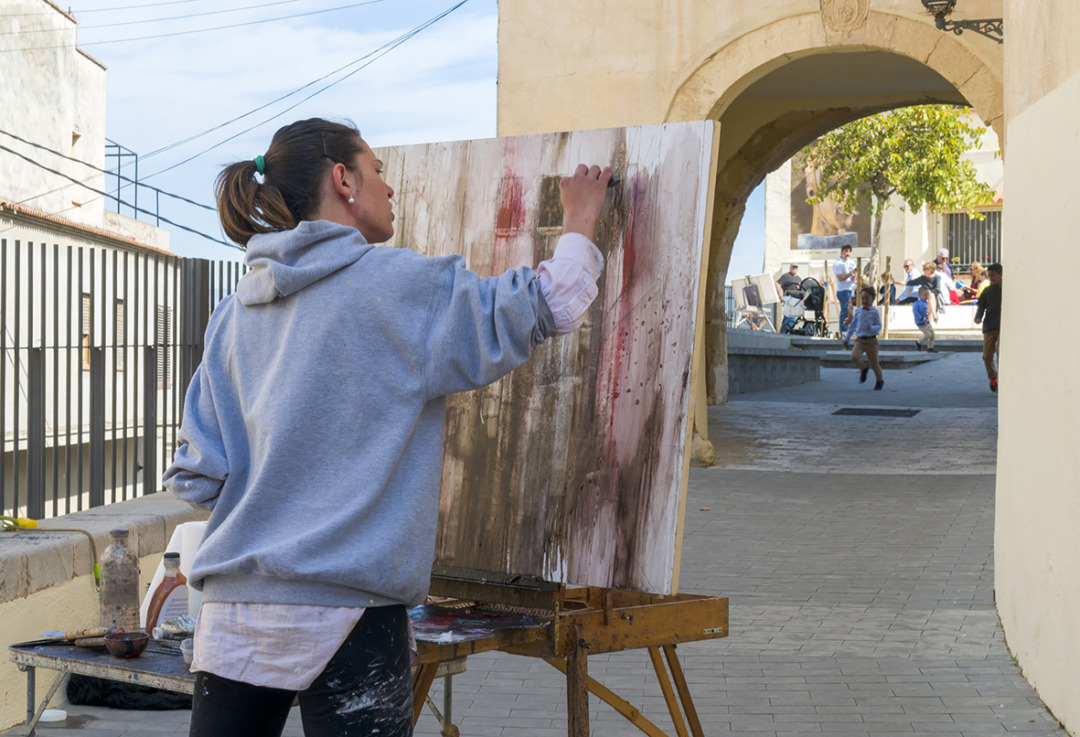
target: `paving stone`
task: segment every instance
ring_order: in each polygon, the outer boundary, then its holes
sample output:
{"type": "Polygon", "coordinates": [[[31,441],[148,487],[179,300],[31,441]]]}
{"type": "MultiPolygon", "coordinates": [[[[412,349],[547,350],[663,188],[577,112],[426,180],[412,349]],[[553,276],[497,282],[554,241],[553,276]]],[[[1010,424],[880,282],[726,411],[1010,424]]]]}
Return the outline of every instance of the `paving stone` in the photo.
{"type": "MultiPolygon", "coordinates": [[[[852,370],[822,369],[822,382],[738,397],[709,411],[710,430],[717,446],[718,467],[691,470],[688,485],[680,590],[730,597],[731,633],[728,638],[680,645],[678,651],[706,735],[909,737],[915,733],[984,737],[1015,731],[1029,737],[1066,737],[1011,660],[995,613],[993,597],[994,460],[996,449],[996,397],[985,390],[979,354],[954,354],[916,369],[890,372],[888,392],[860,393],[852,370]],[[914,419],[831,415],[840,406],[921,407],[914,419]],[[849,438],[875,449],[872,463],[853,460],[849,438]]],[[[566,735],[565,678],[534,659],[486,653],[468,658],[466,672],[452,679],[453,715],[463,734],[479,737],[566,735]]],[[[670,735],[674,730],[647,656],[639,651],[590,657],[589,674],[612,687],[670,735]]],[[[91,717],[77,732],[90,737],[161,737],[159,713],[69,708],[91,717]]],[[[625,719],[594,697],[590,699],[591,734],[624,737],[637,733],[625,719]]],[[[416,735],[439,735],[437,720],[427,711],[417,725],[416,735]]],[[[298,714],[292,714],[285,735],[302,735],[298,714]]],[[[442,709],[444,684],[436,682],[431,698],[442,709]]],[[[172,716],[175,734],[185,732],[183,714],[172,716]]],[[[58,734],[57,730],[42,726],[40,735],[58,734]]]]}

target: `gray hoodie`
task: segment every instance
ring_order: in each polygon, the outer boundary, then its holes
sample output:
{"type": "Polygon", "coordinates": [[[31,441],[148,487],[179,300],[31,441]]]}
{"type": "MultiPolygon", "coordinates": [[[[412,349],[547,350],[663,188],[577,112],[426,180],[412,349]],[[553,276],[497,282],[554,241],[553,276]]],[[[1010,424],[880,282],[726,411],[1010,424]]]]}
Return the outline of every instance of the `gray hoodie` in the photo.
{"type": "Polygon", "coordinates": [[[252,270],[239,281],[236,293],[221,302],[208,324],[203,361],[188,388],[176,456],[164,479],[165,487],[196,506],[213,509],[204,539],[193,562],[189,583],[202,590],[204,601],[359,606],[420,603],[428,588],[436,534],[446,394],[488,385],[528,359],[531,349],[555,330],[533,272],[525,267],[485,279],[466,269],[460,256],[428,258],[409,250],[372,246],[355,229],[324,221],[304,222],[291,231],[256,236],[249,242],[246,261],[252,270]]]}

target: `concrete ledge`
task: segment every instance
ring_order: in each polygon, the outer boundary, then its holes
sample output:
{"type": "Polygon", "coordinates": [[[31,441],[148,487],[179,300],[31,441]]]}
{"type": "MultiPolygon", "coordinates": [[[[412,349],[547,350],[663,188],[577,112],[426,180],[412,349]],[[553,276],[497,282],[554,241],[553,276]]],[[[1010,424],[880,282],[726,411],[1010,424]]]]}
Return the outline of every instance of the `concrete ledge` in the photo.
{"type": "MultiPolygon", "coordinates": [[[[931,361],[938,360],[941,354],[913,353],[904,353],[885,351],[879,351],[879,362],[882,369],[901,369],[910,368],[931,361]]],[[[821,354],[821,366],[825,368],[848,368],[853,366],[850,357],[851,353],[850,349],[845,351],[829,351],[821,354]]]]}
{"type": "MultiPolygon", "coordinates": [[[[982,352],[982,341],[981,333],[969,337],[961,338],[953,337],[943,338],[939,335],[935,341],[935,347],[940,353],[961,352],[982,352]]],[[[833,339],[826,339],[803,337],[791,337],[790,341],[793,348],[818,351],[822,352],[844,350],[842,341],[833,339]]],[[[898,336],[878,341],[882,351],[900,351],[920,355],[916,350],[914,340],[922,334],[916,333],[909,337],[898,336]]]]}
{"type": "Polygon", "coordinates": [[[163,492],[152,495],[40,521],[38,530],[0,533],[0,604],[29,596],[36,592],[92,573],[93,555],[89,541],[85,535],[75,532],[48,532],[55,528],[75,528],[88,531],[94,538],[99,556],[108,545],[112,528],[127,528],[130,534],[129,542],[140,559],[162,552],[176,527],[183,522],[207,519],[208,512],[197,510],[169,493],[163,492]]]}
{"type": "Polygon", "coordinates": [[[729,348],[728,355],[728,378],[729,396],[818,381],[820,377],[821,360],[816,353],[789,349],[747,348],[733,350],[729,348]]]}

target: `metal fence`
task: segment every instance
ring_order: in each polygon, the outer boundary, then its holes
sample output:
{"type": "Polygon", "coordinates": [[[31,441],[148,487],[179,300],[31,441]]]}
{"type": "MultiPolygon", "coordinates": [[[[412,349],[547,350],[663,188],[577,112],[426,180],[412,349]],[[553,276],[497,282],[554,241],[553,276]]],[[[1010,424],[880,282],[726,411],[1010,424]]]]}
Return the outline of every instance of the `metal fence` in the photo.
{"type": "Polygon", "coordinates": [[[213,262],[110,247],[86,247],[0,239],[0,436],[5,444],[0,459],[0,513],[38,519],[120,501],[160,490],[160,474],[175,450],[185,388],[202,355],[202,336],[213,307],[234,288],[244,268],[236,262],[213,262]]]}
{"type": "Polygon", "coordinates": [[[957,264],[953,270],[967,271],[972,263],[977,261],[985,266],[991,263],[1000,262],[1001,246],[1001,209],[982,211],[983,220],[971,218],[965,213],[947,213],[944,219],[945,246],[949,251],[949,257],[957,264]]]}

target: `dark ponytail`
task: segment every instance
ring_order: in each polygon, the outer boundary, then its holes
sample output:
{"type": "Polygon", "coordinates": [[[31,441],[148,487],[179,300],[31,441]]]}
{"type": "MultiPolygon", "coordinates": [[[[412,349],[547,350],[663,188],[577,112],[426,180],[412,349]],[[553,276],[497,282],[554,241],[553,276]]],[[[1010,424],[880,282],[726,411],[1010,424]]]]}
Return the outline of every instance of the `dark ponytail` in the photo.
{"type": "Polygon", "coordinates": [[[327,170],[337,162],[352,170],[357,157],[363,152],[359,131],[351,124],[344,124],[313,118],[288,125],[276,131],[269,148],[263,156],[263,182],[257,180],[257,164],[252,160],[230,164],[216,177],[215,192],[220,221],[225,234],[236,243],[245,246],[254,234],[288,230],[314,215],[320,204],[322,180],[327,170]]]}

